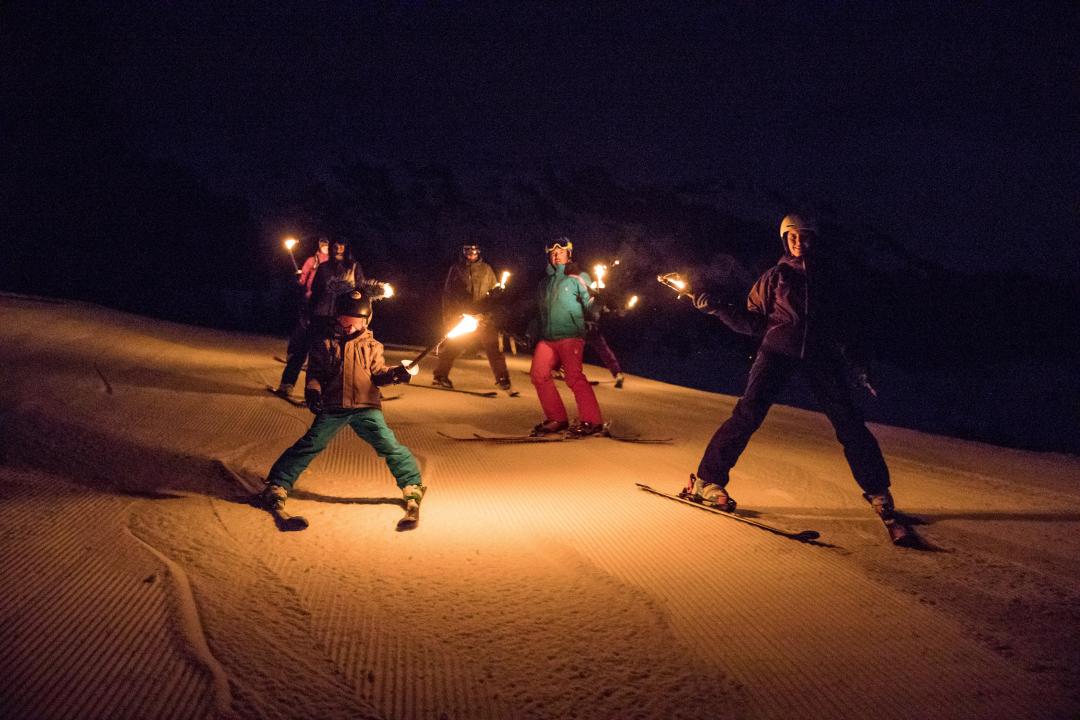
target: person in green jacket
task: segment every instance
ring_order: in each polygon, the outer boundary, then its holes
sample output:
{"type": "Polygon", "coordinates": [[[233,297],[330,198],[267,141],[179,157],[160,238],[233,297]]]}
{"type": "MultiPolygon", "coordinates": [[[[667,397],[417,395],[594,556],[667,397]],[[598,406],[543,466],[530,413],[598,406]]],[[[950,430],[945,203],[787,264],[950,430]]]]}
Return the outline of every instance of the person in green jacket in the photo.
{"type": "Polygon", "coordinates": [[[544,413],[544,420],[533,429],[533,435],[555,434],[567,430],[571,436],[581,437],[604,432],[604,424],[596,396],[582,368],[585,337],[590,323],[596,321],[593,316],[594,298],[589,289],[591,278],[571,260],[573,245],[566,237],[560,237],[545,248],[548,258],[547,274],[538,287],[538,312],[534,327],[537,340],[533,356],[530,375],[544,413]],[[552,378],[552,372],[560,367],[563,371],[565,381],[574,395],[578,411],[578,422],[571,427],[566,409],[552,378]]]}

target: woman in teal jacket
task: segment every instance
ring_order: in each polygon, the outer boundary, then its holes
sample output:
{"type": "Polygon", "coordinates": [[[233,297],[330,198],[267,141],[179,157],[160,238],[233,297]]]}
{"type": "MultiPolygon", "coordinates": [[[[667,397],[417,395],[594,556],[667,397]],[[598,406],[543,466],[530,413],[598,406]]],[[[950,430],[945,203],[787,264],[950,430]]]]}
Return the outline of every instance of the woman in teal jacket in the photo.
{"type": "Polygon", "coordinates": [[[582,371],[582,359],[588,322],[592,321],[593,297],[589,291],[590,277],[570,261],[573,245],[563,236],[545,248],[548,255],[547,275],[538,287],[537,343],[534,352],[530,374],[544,413],[544,421],[534,428],[533,435],[555,434],[568,429],[570,434],[577,437],[603,432],[603,419],[592,387],[582,371]],[[578,421],[571,428],[567,412],[552,378],[552,372],[561,366],[564,372],[565,381],[575,396],[578,412],[578,421]]]}

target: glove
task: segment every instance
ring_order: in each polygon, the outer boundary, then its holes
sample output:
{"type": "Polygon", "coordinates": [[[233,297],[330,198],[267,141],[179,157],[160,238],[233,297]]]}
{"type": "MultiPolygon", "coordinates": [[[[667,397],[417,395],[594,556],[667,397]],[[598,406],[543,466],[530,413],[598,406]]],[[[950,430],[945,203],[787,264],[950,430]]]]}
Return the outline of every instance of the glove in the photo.
{"type": "Polygon", "coordinates": [[[317,415],[322,412],[323,408],[321,393],[319,391],[312,389],[305,389],[305,402],[309,411],[317,415]]]}
{"type": "Polygon", "coordinates": [[[409,371],[409,368],[403,365],[398,365],[391,370],[390,372],[393,384],[405,383],[409,383],[412,376],[409,371]]]}
{"type": "Polygon", "coordinates": [[[851,374],[853,382],[856,387],[863,388],[875,398],[879,395],[873,385],[868,368],[856,365],[851,368],[851,374]]]}
{"type": "Polygon", "coordinates": [[[695,308],[706,313],[709,309],[710,298],[707,293],[701,292],[690,297],[695,308]]]}

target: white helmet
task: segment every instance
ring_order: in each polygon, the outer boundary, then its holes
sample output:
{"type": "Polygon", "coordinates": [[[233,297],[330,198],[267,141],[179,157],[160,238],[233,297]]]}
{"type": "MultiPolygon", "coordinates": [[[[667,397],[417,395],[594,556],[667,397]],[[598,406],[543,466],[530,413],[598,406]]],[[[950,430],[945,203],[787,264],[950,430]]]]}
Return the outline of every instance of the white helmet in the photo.
{"type": "Polygon", "coordinates": [[[818,230],[816,221],[796,214],[790,214],[784,217],[780,225],[780,235],[781,239],[786,239],[786,235],[788,231],[794,229],[802,233],[810,232],[808,233],[818,234],[818,230]]]}

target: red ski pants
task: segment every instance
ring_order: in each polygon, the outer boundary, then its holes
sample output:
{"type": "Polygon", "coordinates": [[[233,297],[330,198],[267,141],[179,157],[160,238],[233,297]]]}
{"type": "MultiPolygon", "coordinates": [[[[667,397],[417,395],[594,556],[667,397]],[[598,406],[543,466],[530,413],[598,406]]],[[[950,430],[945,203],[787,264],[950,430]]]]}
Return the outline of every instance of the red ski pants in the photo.
{"type": "Polygon", "coordinates": [[[561,366],[564,372],[566,384],[574,394],[580,421],[598,425],[603,423],[599,406],[593,389],[582,370],[582,358],[585,342],[580,337],[558,340],[542,340],[538,342],[533,355],[530,375],[544,413],[545,420],[568,421],[566,409],[552,378],[552,371],[561,366]]]}

